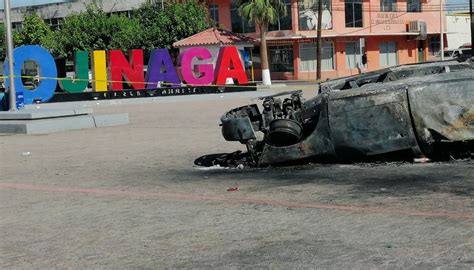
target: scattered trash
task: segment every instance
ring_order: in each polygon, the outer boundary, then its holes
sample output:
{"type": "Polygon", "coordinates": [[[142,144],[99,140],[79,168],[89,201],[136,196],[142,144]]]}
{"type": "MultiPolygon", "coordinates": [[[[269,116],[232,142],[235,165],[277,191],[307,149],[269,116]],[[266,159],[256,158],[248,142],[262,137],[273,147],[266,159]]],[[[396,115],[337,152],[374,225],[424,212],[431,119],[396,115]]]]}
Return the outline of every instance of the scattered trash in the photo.
{"type": "Polygon", "coordinates": [[[25,157],[28,156],[32,155],[31,154],[31,152],[23,152],[21,155],[25,157]]]}
{"type": "Polygon", "coordinates": [[[239,190],[238,187],[230,187],[226,190],[229,192],[234,192],[239,190]]]}
{"type": "Polygon", "coordinates": [[[244,169],[244,165],[243,164],[239,164],[237,167],[237,169],[244,169]]]}
{"type": "Polygon", "coordinates": [[[426,163],[432,161],[428,158],[425,157],[421,158],[414,158],[414,163],[426,163]]]}
{"type": "Polygon", "coordinates": [[[387,191],[387,189],[385,188],[381,188],[380,191],[387,191]]]}

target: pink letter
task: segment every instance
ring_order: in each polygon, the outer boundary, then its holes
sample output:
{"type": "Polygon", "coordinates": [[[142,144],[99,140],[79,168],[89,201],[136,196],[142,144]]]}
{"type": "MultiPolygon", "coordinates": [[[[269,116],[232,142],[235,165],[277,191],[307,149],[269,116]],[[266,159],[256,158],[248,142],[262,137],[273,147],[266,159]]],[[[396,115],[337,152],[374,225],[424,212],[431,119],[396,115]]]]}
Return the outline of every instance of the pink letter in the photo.
{"type": "Polygon", "coordinates": [[[213,72],[214,74],[213,64],[199,64],[194,66],[194,72],[193,71],[192,62],[193,58],[197,58],[199,60],[204,60],[212,58],[211,52],[205,48],[190,48],[183,53],[181,57],[181,68],[182,76],[185,82],[189,84],[196,85],[207,85],[212,84],[214,77],[213,72]],[[200,77],[195,77],[193,72],[198,73],[200,77]]]}

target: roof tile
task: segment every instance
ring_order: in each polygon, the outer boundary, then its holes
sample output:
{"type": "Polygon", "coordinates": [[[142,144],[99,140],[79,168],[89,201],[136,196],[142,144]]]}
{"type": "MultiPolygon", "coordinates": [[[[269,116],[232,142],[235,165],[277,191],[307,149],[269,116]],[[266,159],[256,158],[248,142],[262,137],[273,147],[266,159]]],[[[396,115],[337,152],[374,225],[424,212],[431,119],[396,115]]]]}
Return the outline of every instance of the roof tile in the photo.
{"type": "Polygon", "coordinates": [[[259,42],[255,39],[241,34],[231,32],[226,30],[213,27],[211,28],[191,36],[181,40],[173,43],[173,47],[203,46],[216,45],[225,45],[248,44],[254,44],[259,42]]]}

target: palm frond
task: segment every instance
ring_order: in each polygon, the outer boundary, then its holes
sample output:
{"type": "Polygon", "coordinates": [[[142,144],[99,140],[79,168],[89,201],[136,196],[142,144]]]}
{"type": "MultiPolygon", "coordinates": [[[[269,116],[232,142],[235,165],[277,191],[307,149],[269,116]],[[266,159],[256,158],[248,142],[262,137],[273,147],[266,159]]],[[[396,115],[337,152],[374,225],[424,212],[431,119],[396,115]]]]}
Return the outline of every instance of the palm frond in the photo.
{"type": "Polygon", "coordinates": [[[250,22],[254,22],[259,25],[264,25],[273,24],[277,22],[279,17],[283,17],[287,15],[287,9],[282,0],[238,0],[238,4],[240,1],[239,9],[239,13],[242,17],[250,22]]]}

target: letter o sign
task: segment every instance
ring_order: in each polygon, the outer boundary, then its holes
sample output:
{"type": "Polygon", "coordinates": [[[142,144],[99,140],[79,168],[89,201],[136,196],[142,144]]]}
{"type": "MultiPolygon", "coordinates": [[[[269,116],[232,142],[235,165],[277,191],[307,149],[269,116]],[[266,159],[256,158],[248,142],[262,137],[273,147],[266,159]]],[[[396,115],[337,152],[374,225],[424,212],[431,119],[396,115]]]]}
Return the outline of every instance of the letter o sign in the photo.
{"type": "MultiPolygon", "coordinates": [[[[24,99],[24,104],[33,104],[35,100],[39,100],[43,103],[48,101],[53,97],[56,86],[57,68],[53,57],[47,50],[37,45],[28,45],[15,48],[13,53],[14,63],[14,80],[17,93],[23,93],[24,99]],[[39,73],[39,77],[45,79],[40,79],[39,85],[34,89],[27,89],[22,81],[21,74],[22,66],[27,61],[34,61],[38,65],[39,73]]],[[[9,76],[10,73],[8,65],[8,61],[5,61],[4,66],[4,72],[5,76],[9,76]]],[[[6,87],[9,87],[9,80],[5,80],[6,87]]]]}

